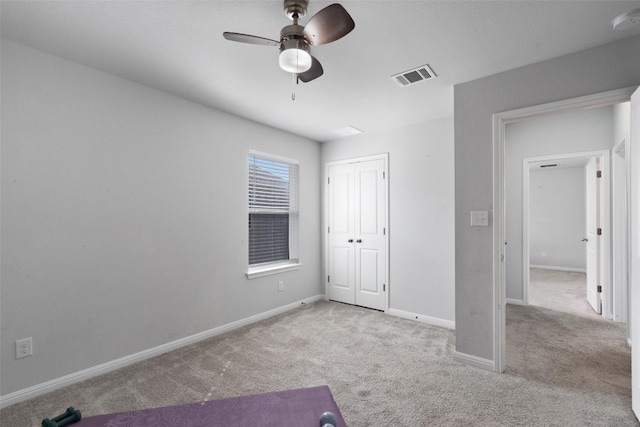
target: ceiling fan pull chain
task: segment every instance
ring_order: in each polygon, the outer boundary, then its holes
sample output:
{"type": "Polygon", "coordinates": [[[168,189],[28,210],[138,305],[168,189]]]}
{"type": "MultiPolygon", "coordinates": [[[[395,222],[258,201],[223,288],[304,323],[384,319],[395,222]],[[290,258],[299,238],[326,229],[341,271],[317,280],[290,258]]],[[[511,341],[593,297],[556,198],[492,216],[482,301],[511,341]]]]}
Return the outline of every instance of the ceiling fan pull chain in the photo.
{"type": "Polygon", "coordinates": [[[295,87],[298,83],[298,75],[296,74],[292,74],[293,78],[292,90],[291,97],[292,101],[295,101],[295,87]]]}

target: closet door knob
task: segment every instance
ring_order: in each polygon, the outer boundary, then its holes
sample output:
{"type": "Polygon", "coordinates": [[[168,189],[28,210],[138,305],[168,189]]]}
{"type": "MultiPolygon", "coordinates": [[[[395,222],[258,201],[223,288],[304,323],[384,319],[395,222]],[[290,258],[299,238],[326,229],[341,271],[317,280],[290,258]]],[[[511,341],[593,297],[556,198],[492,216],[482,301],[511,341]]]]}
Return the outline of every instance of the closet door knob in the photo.
{"type": "Polygon", "coordinates": [[[362,240],[361,239],[357,239],[356,242],[358,243],[362,243],[362,240]]]}
{"type": "Polygon", "coordinates": [[[354,240],[352,239],[348,239],[348,243],[353,243],[354,240]]]}

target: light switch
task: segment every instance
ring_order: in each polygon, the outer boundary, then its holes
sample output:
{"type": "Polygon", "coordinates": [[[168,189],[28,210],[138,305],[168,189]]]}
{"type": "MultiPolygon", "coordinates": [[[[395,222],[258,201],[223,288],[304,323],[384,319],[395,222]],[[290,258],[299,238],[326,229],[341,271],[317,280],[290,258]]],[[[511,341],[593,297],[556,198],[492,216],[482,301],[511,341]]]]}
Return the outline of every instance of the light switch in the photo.
{"type": "Polygon", "coordinates": [[[489,225],[488,212],[489,211],[472,211],[471,214],[471,226],[483,226],[485,227],[489,225]]]}

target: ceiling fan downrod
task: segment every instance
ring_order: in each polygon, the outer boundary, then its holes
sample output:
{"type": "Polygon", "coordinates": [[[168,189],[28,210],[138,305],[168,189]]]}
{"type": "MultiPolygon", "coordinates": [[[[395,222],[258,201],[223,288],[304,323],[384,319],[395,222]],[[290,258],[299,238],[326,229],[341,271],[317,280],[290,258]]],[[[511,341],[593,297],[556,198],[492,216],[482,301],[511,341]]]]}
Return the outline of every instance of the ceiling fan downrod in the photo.
{"type": "Polygon", "coordinates": [[[307,11],[308,4],[308,0],[284,0],[284,8],[286,16],[293,21],[297,26],[297,20],[305,16],[307,11]]]}
{"type": "Polygon", "coordinates": [[[307,44],[304,38],[304,27],[298,24],[298,20],[306,14],[308,2],[307,0],[284,0],[284,9],[287,17],[293,21],[293,24],[286,26],[281,29],[280,38],[282,44],[281,49],[286,49],[296,47],[298,43],[291,43],[292,40],[303,41],[304,46],[307,44]]]}

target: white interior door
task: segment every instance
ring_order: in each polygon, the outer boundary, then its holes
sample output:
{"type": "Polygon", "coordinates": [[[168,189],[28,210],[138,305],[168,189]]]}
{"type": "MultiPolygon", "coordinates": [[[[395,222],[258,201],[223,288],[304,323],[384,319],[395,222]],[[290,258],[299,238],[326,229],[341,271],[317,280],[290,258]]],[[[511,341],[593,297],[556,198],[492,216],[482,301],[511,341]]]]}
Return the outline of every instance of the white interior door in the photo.
{"type": "Polygon", "coordinates": [[[600,209],[599,202],[600,195],[598,178],[596,174],[598,170],[598,163],[597,158],[591,158],[586,165],[586,235],[587,242],[586,249],[587,291],[587,300],[597,314],[602,314],[600,284],[600,239],[598,234],[600,209]]]}
{"type": "Polygon", "coordinates": [[[387,244],[386,221],[387,192],[386,181],[386,158],[376,158],[329,165],[327,169],[328,181],[328,240],[328,279],[329,299],[337,301],[386,311],[387,244]]]}
{"type": "Polygon", "coordinates": [[[356,305],[359,305],[384,311],[385,305],[386,250],[385,186],[384,181],[385,166],[383,158],[355,164],[356,187],[355,220],[356,239],[355,259],[356,305]]]}
{"type": "Polygon", "coordinates": [[[637,89],[631,96],[630,142],[629,147],[630,165],[629,170],[631,177],[629,190],[630,198],[630,238],[631,255],[630,260],[630,281],[631,305],[632,353],[632,407],[636,417],[640,418],[640,89],[637,89]]]}
{"type": "Polygon", "coordinates": [[[328,278],[330,287],[329,296],[332,300],[355,305],[355,250],[354,237],[355,233],[354,212],[355,180],[353,164],[331,165],[328,170],[329,181],[328,190],[328,219],[329,271],[328,278]]]}

